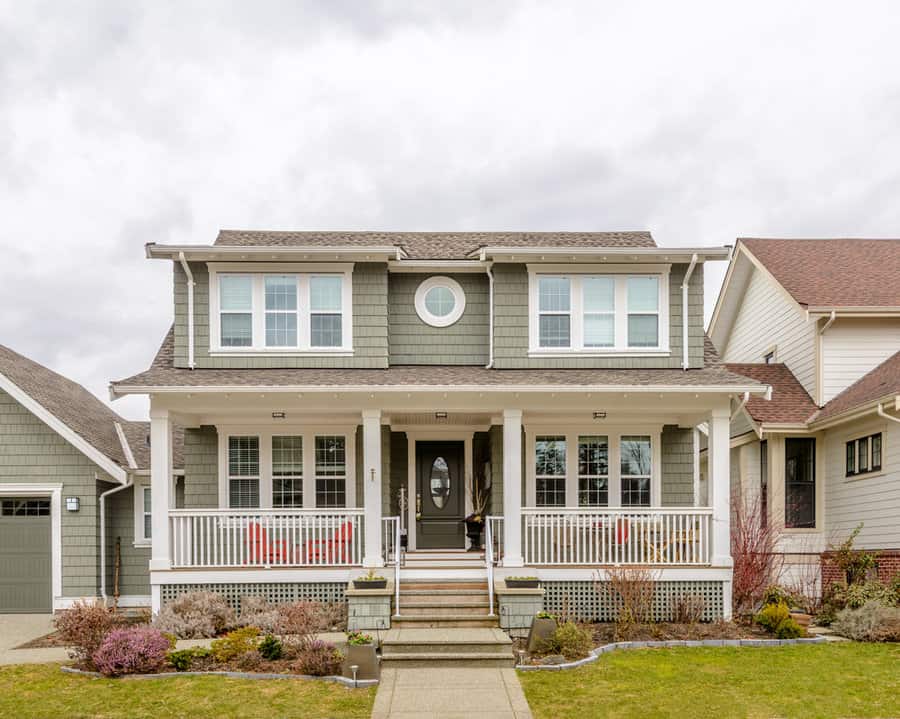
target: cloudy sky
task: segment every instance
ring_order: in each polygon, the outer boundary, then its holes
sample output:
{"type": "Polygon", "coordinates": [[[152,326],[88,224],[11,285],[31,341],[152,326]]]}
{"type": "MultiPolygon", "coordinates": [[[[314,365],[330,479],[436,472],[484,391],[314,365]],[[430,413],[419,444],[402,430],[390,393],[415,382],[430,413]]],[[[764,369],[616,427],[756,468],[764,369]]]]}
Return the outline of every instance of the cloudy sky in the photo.
{"type": "MultiPolygon", "coordinates": [[[[143,243],[210,243],[218,229],[579,230],[650,229],[660,245],[725,245],[738,236],[900,236],[900,8],[894,3],[495,2],[323,0],[319,2],[40,2],[0,0],[0,342],[74,378],[106,400],[108,382],[145,369],[172,319],[169,263],[144,260],[143,243]]],[[[147,409],[139,398],[113,403],[124,415],[139,419],[147,409]]],[[[709,265],[707,315],[725,266],[709,265]]]]}

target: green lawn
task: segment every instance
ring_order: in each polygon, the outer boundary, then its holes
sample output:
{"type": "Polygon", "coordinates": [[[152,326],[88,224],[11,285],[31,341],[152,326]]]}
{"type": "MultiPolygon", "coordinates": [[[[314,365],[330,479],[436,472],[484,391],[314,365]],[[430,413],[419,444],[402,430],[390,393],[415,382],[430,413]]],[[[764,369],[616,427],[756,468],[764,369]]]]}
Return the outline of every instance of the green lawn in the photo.
{"type": "Polygon", "coordinates": [[[328,682],[299,680],[244,680],[221,677],[183,677],[175,679],[145,680],[98,679],[62,673],[57,665],[0,666],[0,717],[38,717],[42,719],[94,717],[104,719],[121,717],[162,719],[172,717],[258,717],[268,719],[295,717],[304,719],[369,717],[376,689],[351,689],[328,682]]]}
{"type": "Polygon", "coordinates": [[[635,717],[756,717],[900,717],[900,646],[845,643],[820,646],[789,646],[774,648],[685,648],[658,650],[650,649],[616,652],[602,656],[595,664],[565,672],[519,672],[519,677],[536,718],[635,717]]]}

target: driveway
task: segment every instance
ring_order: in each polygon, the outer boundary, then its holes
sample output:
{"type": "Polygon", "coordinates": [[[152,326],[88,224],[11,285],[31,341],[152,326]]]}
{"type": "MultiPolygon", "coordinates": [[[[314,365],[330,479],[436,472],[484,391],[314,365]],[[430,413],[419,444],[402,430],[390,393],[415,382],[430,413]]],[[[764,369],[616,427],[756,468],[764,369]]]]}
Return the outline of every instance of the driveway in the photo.
{"type": "Polygon", "coordinates": [[[49,614],[0,614],[0,665],[57,661],[62,661],[68,658],[66,649],[60,648],[14,649],[18,646],[51,633],[53,629],[52,621],[53,617],[49,614]]]}

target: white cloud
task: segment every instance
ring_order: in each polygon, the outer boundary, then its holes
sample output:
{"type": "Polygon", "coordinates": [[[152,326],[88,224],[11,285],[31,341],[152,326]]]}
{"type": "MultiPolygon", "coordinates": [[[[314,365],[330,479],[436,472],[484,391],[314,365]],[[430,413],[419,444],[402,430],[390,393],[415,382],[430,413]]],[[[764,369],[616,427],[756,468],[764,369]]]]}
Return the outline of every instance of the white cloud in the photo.
{"type": "MultiPolygon", "coordinates": [[[[897,235],[900,137],[899,15],[893,3],[728,3],[322,2],[0,3],[0,191],[3,202],[0,341],[82,382],[105,399],[107,382],[146,368],[171,318],[171,267],[143,259],[144,242],[209,243],[219,227],[317,229],[651,229],[660,244],[726,244],[739,235],[897,235]]],[[[724,266],[707,268],[707,309],[713,303],[724,266]]],[[[146,409],[140,400],[125,400],[115,408],[137,418],[146,409]]]]}

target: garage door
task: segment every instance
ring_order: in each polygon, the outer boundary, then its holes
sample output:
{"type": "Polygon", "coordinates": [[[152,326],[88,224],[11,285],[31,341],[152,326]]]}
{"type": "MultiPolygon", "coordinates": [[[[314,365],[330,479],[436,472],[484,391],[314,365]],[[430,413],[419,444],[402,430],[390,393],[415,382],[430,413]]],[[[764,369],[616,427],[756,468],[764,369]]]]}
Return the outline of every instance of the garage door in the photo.
{"type": "Polygon", "coordinates": [[[51,611],[51,535],[50,498],[7,498],[0,498],[0,613],[38,613],[51,611]]]}

